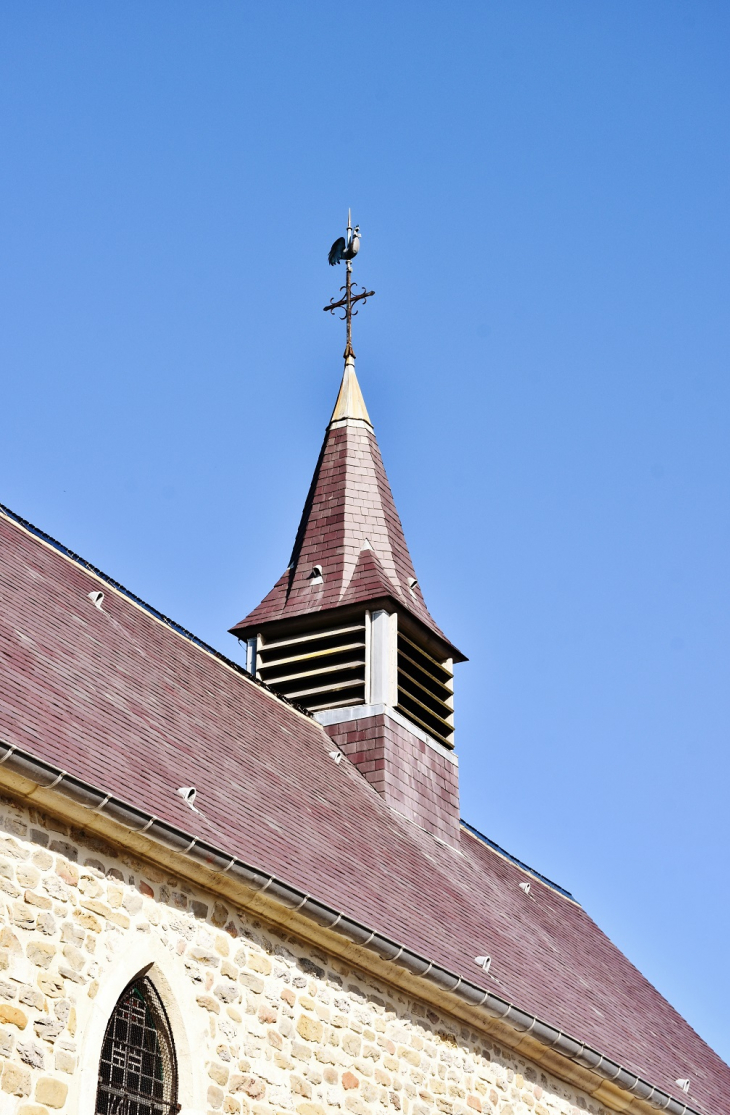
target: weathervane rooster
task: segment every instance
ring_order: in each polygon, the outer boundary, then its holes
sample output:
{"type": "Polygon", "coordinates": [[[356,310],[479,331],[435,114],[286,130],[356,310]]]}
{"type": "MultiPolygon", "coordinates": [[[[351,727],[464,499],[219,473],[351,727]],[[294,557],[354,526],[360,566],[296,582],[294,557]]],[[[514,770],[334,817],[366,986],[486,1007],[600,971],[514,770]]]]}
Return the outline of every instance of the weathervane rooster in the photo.
{"type": "Polygon", "coordinates": [[[356,315],[358,311],[352,308],[360,300],[364,301],[373,295],[375,291],[367,291],[363,286],[362,293],[353,293],[352,274],[352,261],[359,251],[360,243],[360,231],[359,226],[351,227],[351,214],[348,210],[348,222],[346,236],[340,237],[333,243],[328,255],[328,262],[332,267],[344,260],[346,264],[346,283],[341,289],[346,294],[337,301],[331,299],[330,304],[323,309],[332,313],[339,308],[345,308],[345,313],[342,319],[347,321],[347,342],[345,352],[345,358],[354,357],[354,352],[352,346],[352,317],[356,315]]]}
{"type": "Polygon", "coordinates": [[[360,242],[360,230],[358,225],[353,230],[348,227],[347,238],[343,237],[339,237],[333,244],[329,252],[328,261],[331,266],[338,264],[343,260],[347,261],[352,260],[359,250],[360,242]]]}

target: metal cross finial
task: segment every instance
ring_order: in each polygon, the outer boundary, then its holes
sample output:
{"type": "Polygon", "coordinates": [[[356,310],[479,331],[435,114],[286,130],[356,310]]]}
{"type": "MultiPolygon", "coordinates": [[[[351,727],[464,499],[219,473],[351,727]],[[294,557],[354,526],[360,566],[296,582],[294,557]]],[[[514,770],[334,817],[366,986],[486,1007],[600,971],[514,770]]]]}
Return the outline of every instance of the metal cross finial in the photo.
{"type": "Polygon", "coordinates": [[[374,295],[375,291],[367,291],[364,286],[361,293],[353,294],[352,273],[352,260],[359,250],[360,240],[360,231],[358,225],[353,229],[351,222],[351,211],[348,209],[348,221],[346,237],[341,237],[333,244],[328,257],[330,265],[339,264],[343,259],[346,264],[346,284],[339,289],[346,293],[337,301],[331,299],[329,305],[323,307],[324,311],[334,312],[337,308],[344,308],[345,312],[340,319],[347,321],[347,341],[344,355],[346,360],[350,355],[354,358],[354,351],[352,347],[352,319],[359,311],[353,310],[353,306],[360,300],[364,301],[374,295]]]}

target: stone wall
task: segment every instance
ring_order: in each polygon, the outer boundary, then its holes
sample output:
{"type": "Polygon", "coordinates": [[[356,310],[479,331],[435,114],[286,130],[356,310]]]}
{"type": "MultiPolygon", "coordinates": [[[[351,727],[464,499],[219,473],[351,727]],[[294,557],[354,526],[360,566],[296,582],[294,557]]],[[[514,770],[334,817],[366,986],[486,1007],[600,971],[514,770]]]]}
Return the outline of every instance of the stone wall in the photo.
{"type": "Polygon", "coordinates": [[[0,799],[0,1115],[93,1115],[100,1047],[106,1023],[120,992],[135,975],[147,968],[167,1008],[178,1054],[182,1110],[189,1115],[334,1115],[339,1112],[354,1115],[578,1115],[578,1110],[607,1115],[602,1107],[472,1029],[244,915],[222,901],[77,831],[0,799]]]}

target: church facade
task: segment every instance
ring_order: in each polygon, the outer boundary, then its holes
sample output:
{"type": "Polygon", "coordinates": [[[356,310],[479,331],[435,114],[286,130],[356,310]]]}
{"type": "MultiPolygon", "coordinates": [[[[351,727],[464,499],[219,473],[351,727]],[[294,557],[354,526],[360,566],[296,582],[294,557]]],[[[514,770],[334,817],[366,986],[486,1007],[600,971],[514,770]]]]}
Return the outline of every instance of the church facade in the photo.
{"type": "Polygon", "coordinates": [[[350,353],[288,566],[265,600],[231,630],[247,648],[245,671],[6,508],[0,517],[0,1115],[392,1115],[606,1115],[612,1111],[718,1114],[730,1111],[730,1070],[601,932],[570,894],[514,858],[459,818],[453,675],[463,656],[436,624],[424,603],[350,353]]]}

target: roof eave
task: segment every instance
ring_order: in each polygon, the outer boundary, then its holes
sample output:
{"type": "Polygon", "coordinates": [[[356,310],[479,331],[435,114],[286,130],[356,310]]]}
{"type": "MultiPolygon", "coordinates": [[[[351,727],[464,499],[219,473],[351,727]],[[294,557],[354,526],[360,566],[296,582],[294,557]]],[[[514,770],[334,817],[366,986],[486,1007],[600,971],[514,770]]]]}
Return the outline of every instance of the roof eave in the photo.
{"type": "Polygon", "coordinates": [[[234,855],[213,845],[86,782],[16,746],[0,740],[0,766],[55,797],[68,799],[91,815],[102,816],[133,833],[141,834],[175,854],[209,870],[222,873],[256,895],[264,893],[289,910],[294,910],[324,929],[330,929],[357,945],[373,952],[382,960],[402,967],[414,977],[427,980],[442,992],[455,995],[469,1006],[503,1022],[522,1036],[531,1035],[537,1042],[610,1084],[616,1089],[670,1115],[705,1115],[581,1041],[465,978],[437,965],[432,961],[278,878],[264,869],[247,864],[234,855]]]}
{"type": "Polygon", "coordinates": [[[406,630],[416,635],[421,643],[437,657],[451,659],[457,663],[468,661],[467,657],[444,636],[440,635],[410,610],[393,594],[382,593],[355,602],[312,611],[280,616],[270,620],[253,622],[247,617],[230,629],[229,633],[238,639],[244,640],[259,633],[277,634],[287,631],[295,631],[301,628],[311,629],[314,621],[321,617],[321,626],[326,626],[335,615],[343,619],[362,614],[364,610],[374,610],[380,607],[397,612],[406,630]]]}

